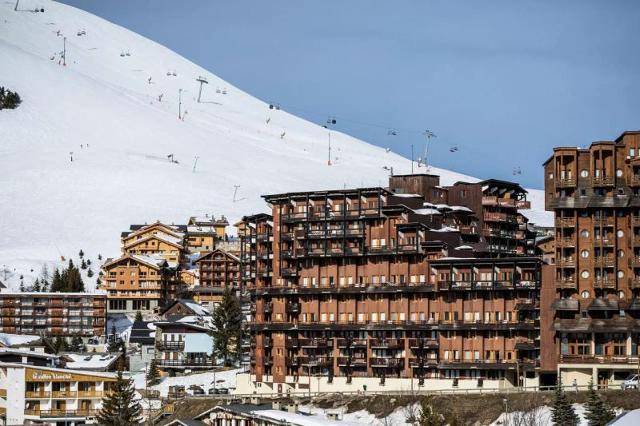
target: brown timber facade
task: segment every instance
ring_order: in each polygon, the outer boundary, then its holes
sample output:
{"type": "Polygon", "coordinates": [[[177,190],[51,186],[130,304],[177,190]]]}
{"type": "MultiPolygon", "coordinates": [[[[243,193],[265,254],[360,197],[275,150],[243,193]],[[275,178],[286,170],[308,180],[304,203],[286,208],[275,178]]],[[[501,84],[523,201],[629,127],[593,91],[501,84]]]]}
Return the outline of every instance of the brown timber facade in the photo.
{"type": "Polygon", "coordinates": [[[587,148],[558,147],[544,165],[546,209],[555,212],[555,270],[554,281],[550,283],[555,293],[552,328],[555,332],[551,367],[557,368],[565,383],[587,384],[591,379],[600,385],[618,384],[631,372],[638,370],[638,346],[640,339],[640,205],[640,132],[626,132],[614,141],[595,142],[587,148]]]}
{"type": "Polygon", "coordinates": [[[328,391],[374,389],[439,389],[454,386],[463,388],[502,387],[537,384],[540,273],[541,261],[530,257],[475,258],[459,231],[442,228],[442,219],[423,210],[424,198],[399,196],[381,187],[346,190],[281,194],[264,197],[272,208],[272,216],[262,220],[270,225],[261,233],[256,226],[245,238],[249,252],[243,252],[243,280],[252,294],[251,374],[239,378],[238,389],[249,392],[283,392],[328,391]],[[265,242],[265,263],[258,267],[260,234],[265,242]],[[266,280],[257,272],[269,266],[270,274],[266,280]]]}

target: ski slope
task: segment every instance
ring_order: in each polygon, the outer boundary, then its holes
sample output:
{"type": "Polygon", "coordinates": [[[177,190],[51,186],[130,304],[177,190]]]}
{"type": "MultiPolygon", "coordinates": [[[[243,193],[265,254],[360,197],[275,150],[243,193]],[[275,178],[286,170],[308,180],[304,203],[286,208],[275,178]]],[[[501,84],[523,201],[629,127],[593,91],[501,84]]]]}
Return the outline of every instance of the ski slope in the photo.
{"type": "MultiPolygon", "coordinates": [[[[44,262],[59,263],[61,256],[75,256],[81,248],[94,260],[99,252],[103,257],[118,255],[120,232],[131,224],[159,220],[183,224],[190,215],[225,214],[232,222],[245,214],[267,211],[261,194],[301,190],[386,185],[388,172],[383,167],[393,167],[395,173],[409,173],[410,160],[339,132],[331,132],[332,166],[327,166],[327,130],[283,111],[274,109],[168,49],[137,34],[78,9],[47,0],[21,0],[19,12],[13,10],[14,2],[0,1],[0,84],[19,93],[24,102],[18,109],[0,111],[0,279],[15,287],[19,274],[30,284],[44,262]],[[207,79],[200,104],[196,102],[199,75],[207,79]],[[179,92],[181,88],[183,120],[178,119],[179,92]],[[66,67],[62,60],[63,40],[66,36],[66,67]],[[46,12],[32,12],[36,6],[46,12]],[[168,161],[171,154],[177,162],[168,161]]],[[[533,222],[548,224],[551,216],[543,211],[543,192],[531,190],[533,208],[529,215],[533,222]]],[[[433,167],[428,172],[441,175],[444,185],[460,180],[473,181],[477,178],[433,167]]]]}

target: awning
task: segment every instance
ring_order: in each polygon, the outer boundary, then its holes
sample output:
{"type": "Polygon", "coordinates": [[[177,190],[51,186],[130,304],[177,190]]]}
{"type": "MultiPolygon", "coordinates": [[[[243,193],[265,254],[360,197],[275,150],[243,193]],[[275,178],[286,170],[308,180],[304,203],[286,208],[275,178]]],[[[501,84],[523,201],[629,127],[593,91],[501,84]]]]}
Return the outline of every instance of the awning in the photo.
{"type": "Polygon", "coordinates": [[[599,298],[594,299],[588,307],[587,310],[592,311],[619,311],[619,305],[617,300],[611,300],[599,298]]]}
{"type": "Polygon", "coordinates": [[[552,309],[559,311],[579,311],[579,301],[575,299],[557,299],[551,304],[552,309]]]}

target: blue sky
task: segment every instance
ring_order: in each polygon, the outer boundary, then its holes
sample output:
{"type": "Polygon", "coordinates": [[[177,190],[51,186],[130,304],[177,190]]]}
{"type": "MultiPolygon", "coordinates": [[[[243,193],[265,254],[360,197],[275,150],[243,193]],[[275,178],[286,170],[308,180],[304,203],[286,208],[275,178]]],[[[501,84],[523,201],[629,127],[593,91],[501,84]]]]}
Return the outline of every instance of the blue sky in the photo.
{"type": "Polygon", "coordinates": [[[293,0],[250,1],[170,0],[63,0],[163,44],[242,89],[266,101],[279,103],[287,110],[312,121],[324,123],[330,115],[338,119],[335,128],[409,157],[413,143],[416,153],[424,149],[423,129],[429,129],[438,136],[431,142],[431,164],[484,178],[492,177],[515,180],[532,187],[542,187],[543,176],[541,165],[555,145],[584,146],[595,140],[615,139],[623,130],[640,130],[640,1],[545,0],[524,1],[472,0],[463,1],[293,0]]]}

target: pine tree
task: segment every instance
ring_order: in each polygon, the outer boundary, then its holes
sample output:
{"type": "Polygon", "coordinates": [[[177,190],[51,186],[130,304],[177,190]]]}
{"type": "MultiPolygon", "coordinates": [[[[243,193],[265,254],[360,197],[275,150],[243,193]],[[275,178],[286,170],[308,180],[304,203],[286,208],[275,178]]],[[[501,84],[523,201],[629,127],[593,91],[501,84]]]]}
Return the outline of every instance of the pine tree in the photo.
{"type": "Polygon", "coordinates": [[[421,411],[416,423],[419,426],[445,426],[445,422],[443,417],[439,414],[434,411],[432,406],[428,400],[424,400],[421,405],[421,411]]]}
{"type": "Polygon", "coordinates": [[[55,337],[57,338],[53,341],[52,348],[54,353],[57,354],[61,352],[66,351],[69,349],[66,341],[65,338],[59,337],[55,337]]]}
{"type": "Polygon", "coordinates": [[[47,291],[50,284],[50,279],[51,279],[48,268],[46,264],[44,264],[42,268],[41,275],[42,291],[45,292],[47,291]]]}
{"type": "Polygon", "coordinates": [[[102,258],[101,254],[98,254],[97,259],[98,257],[98,261],[99,259],[101,262],[102,258]]]}
{"type": "Polygon", "coordinates": [[[226,366],[231,365],[240,355],[240,343],[242,336],[242,314],[238,299],[230,289],[225,289],[222,301],[212,314],[212,319],[213,327],[212,334],[214,341],[214,352],[217,357],[223,359],[226,366]]]}
{"type": "Polygon", "coordinates": [[[138,311],[136,312],[135,321],[143,321],[143,317],[141,311],[138,311]]]}
{"type": "Polygon", "coordinates": [[[84,253],[82,249],[79,251],[79,255],[80,259],[83,259],[84,255],[84,253]]]}
{"type": "Polygon", "coordinates": [[[160,377],[160,373],[157,364],[157,359],[153,358],[149,367],[146,378],[147,382],[147,384],[152,386],[153,385],[157,384],[158,381],[160,377]]]}
{"type": "Polygon", "coordinates": [[[85,260],[86,259],[81,259],[81,269],[83,269],[83,270],[87,268],[87,264],[85,260]]]}
{"type": "Polygon", "coordinates": [[[19,287],[19,291],[22,293],[26,292],[26,289],[23,282],[21,280],[19,287]]]}
{"type": "Polygon", "coordinates": [[[86,260],[87,266],[90,266],[92,263],[93,262],[89,259],[86,260]]]}
{"type": "Polygon", "coordinates": [[[102,400],[102,407],[97,416],[98,423],[101,425],[112,426],[127,426],[141,423],[142,406],[134,399],[135,391],[132,380],[123,378],[121,370],[119,371],[117,379],[110,394],[102,400]]]}
{"type": "Polygon", "coordinates": [[[94,274],[91,268],[90,267],[87,271],[87,275],[89,278],[93,277],[94,274]]]}
{"type": "Polygon", "coordinates": [[[588,422],[589,426],[604,426],[615,418],[615,413],[608,404],[605,403],[593,387],[593,380],[591,380],[589,384],[587,401],[585,404],[585,409],[586,411],[585,416],[588,422]]]}
{"type": "Polygon", "coordinates": [[[41,291],[41,287],[40,282],[38,278],[36,278],[32,287],[32,290],[35,292],[39,292],[41,291]]]}
{"type": "Polygon", "coordinates": [[[555,425],[570,426],[577,426],[579,423],[579,419],[562,388],[562,382],[559,376],[554,396],[553,405],[551,409],[552,413],[552,420],[555,425]]]}

